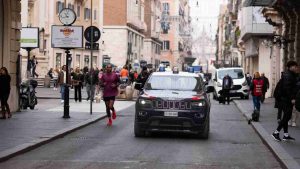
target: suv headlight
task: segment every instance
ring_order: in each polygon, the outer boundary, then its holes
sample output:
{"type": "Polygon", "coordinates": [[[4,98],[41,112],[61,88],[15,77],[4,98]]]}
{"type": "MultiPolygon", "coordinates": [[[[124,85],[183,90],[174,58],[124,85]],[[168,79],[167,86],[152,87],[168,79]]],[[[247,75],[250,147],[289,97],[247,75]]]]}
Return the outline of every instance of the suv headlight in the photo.
{"type": "Polygon", "coordinates": [[[242,84],[243,86],[247,86],[248,82],[247,84],[247,80],[245,80],[242,84]]]}
{"type": "Polygon", "coordinates": [[[205,100],[202,100],[200,101],[190,103],[192,104],[192,107],[204,107],[206,104],[205,100]]]}
{"type": "Polygon", "coordinates": [[[142,105],[149,105],[150,104],[151,106],[152,102],[149,100],[143,99],[139,99],[139,104],[142,105]]]}
{"type": "Polygon", "coordinates": [[[217,82],[217,86],[220,87],[222,87],[222,84],[219,82],[217,82]]]}

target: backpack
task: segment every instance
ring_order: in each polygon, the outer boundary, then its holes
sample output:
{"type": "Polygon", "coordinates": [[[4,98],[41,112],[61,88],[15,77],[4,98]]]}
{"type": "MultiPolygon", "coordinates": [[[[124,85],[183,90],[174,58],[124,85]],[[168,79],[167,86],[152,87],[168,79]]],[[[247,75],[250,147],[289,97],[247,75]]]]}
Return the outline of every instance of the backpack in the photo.
{"type": "Polygon", "coordinates": [[[282,79],[280,79],[277,83],[274,91],[274,95],[273,93],[275,99],[277,100],[281,100],[280,99],[282,95],[282,91],[283,93],[282,88],[282,79]]]}
{"type": "Polygon", "coordinates": [[[230,79],[229,78],[225,78],[224,81],[224,89],[230,89],[231,88],[230,79]]]}

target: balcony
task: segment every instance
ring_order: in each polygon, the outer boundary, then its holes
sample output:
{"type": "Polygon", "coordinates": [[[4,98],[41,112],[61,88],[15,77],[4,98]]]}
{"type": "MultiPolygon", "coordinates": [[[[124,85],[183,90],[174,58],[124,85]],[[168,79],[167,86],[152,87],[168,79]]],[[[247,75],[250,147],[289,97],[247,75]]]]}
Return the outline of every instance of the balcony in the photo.
{"type": "Polygon", "coordinates": [[[129,18],[127,22],[127,24],[129,27],[133,27],[132,28],[141,32],[146,32],[147,30],[147,26],[145,22],[135,19],[129,18]]]}
{"type": "Polygon", "coordinates": [[[259,7],[244,7],[243,9],[242,7],[242,12],[241,31],[241,37],[244,42],[252,36],[259,36],[272,35],[273,33],[273,27],[266,22],[261,12],[261,8],[259,7]]]}

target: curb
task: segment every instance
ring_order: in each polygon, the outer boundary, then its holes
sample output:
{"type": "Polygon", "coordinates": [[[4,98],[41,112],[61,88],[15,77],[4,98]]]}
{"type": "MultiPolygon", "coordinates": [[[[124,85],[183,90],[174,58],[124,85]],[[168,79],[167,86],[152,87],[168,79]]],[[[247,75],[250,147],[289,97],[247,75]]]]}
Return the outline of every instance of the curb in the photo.
{"type": "Polygon", "coordinates": [[[48,143],[64,136],[70,133],[87,126],[103,119],[106,118],[106,114],[105,116],[97,117],[84,121],[80,123],[67,128],[56,132],[51,134],[48,134],[44,136],[40,137],[40,139],[36,139],[29,142],[9,149],[2,152],[0,152],[0,162],[3,162],[8,160],[9,159],[14,157],[32,150],[37,148],[48,143]]]}
{"type": "MultiPolygon", "coordinates": [[[[290,155],[288,153],[280,144],[272,139],[271,134],[267,132],[259,122],[253,122],[252,120],[251,125],[252,127],[259,136],[263,142],[275,156],[280,163],[283,168],[292,169],[299,169],[300,167],[300,166],[294,158],[290,155]]],[[[243,114],[247,121],[251,119],[251,118],[238,102],[234,101],[233,101],[241,113],[243,114]]]]}

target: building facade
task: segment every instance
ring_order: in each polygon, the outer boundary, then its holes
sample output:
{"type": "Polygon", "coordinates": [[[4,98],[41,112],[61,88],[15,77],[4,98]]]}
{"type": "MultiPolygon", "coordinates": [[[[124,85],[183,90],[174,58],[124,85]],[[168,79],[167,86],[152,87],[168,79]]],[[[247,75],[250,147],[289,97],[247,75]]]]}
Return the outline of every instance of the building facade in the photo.
{"type": "Polygon", "coordinates": [[[19,64],[20,56],[19,58],[20,42],[21,16],[21,4],[20,0],[2,0],[0,3],[0,67],[6,67],[11,77],[11,89],[9,98],[8,102],[12,111],[18,111],[18,102],[19,98],[18,91],[18,85],[20,82],[20,68],[19,64]]]}
{"type": "MultiPolygon", "coordinates": [[[[92,5],[90,0],[45,0],[41,1],[35,0],[22,0],[22,27],[38,27],[39,29],[40,45],[39,49],[35,49],[31,51],[30,56],[35,55],[37,59],[38,63],[37,69],[36,71],[40,76],[44,77],[47,73],[50,68],[56,68],[60,69],[64,65],[66,64],[66,55],[64,50],[56,48],[51,48],[51,29],[52,25],[62,25],[59,20],[58,15],[63,8],[70,8],[74,10],[77,16],[77,20],[73,25],[83,26],[84,31],[88,26],[92,25],[101,29],[103,24],[102,20],[103,16],[101,12],[103,8],[102,0],[96,1],[94,0],[92,5]]],[[[75,49],[71,50],[72,62],[71,60],[70,66],[73,68],[77,67],[82,68],[86,66],[90,67],[92,60],[92,67],[101,67],[102,63],[101,50],[94,51],[92,57],[90,50],[86,50],[83,46],[83,48],[75,49]]],[[[27,58],[28,53],[22,49],[23,62],[22,67],[23,77],[25,77],[27,58]]],[[[85,39],[83,43],[85,45],[85,39]]]]}
{"type": "Polygon", "coordinates": [[[161,1],[159,0],[145,0],[145,20],[147,27],[147,31],[145,32],[144,47],[144,59],[149,65],[149,67],[156,68],[159,66],[162,43],[160,36],[161,32],[160,19],[162,13],[161,10],[161,1]]]}
{"type": "Polygon", "coordinates": [[[181,68],[184,63],[184,59],[187,55],[191,55],[191,44],[190,27],[190,23],[191,19],[189,15],[190,14],[188,0],[161,0],[162,6],[162,12],[161,23],[162,31],[161,35],[163,43],[161,57],[161,61],[169,61],[171,66],[177,66],[181,68]]]}
{"type": "Polygon", "coordinates": [[[145,4],[144,0],[104,0],[104,21],[103,25],[104,31],[102,41],[103,39],[103,57],[109,58],[111,63],[117,66],[121,66],[132,63],[137,60],[143,60],[144,56],[143,49],[144,51],[144,40],[145,36],[144,33],[147,29],[146,23],[144,21],[144,16],[145,4]]]}

